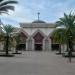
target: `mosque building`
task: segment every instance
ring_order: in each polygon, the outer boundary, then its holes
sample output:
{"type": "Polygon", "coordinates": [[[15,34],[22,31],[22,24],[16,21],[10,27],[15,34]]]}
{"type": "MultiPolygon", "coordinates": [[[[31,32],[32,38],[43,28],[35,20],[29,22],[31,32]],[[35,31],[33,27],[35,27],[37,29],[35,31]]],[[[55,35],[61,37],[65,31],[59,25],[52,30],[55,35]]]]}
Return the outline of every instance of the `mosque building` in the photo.
{"type": "Polygon", "coordinates": [[[23,42],[22,42],[19,44],[25,47],[23,48],[27,51],[30,50],[34,51],[32,50],[36,50],[37,52],[37,50],[44,51],[46,50],[47,51],[51,50],[52,41],[51,34],[55,28],[55,24],[53,23],[48,23],[39,19],[40,12],[39,14],[38,12],[38,19],[34,21],[31,23],[20,23],[20,31],[22,38],[23,42]]]}

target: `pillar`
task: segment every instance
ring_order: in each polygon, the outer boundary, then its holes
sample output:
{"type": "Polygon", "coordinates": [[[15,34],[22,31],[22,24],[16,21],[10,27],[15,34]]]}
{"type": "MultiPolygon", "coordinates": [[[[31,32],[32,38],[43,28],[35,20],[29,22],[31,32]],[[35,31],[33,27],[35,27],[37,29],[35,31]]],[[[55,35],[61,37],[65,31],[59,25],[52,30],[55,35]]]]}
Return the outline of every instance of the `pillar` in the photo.
{"type": "Polygon", "coordinates": [[[28,37],[26,44],[27,46],[26,47],[27,51],[33,51],[34,49],[34,40],[31,36],[29,39],[28,37]]]}
{"type": "Polygon", "coordinates": [[[43,50],[46,51],[50,51],[51,49],[51,41],[47,36],[45,39],[44,37],[43,44],[43,50]]]}

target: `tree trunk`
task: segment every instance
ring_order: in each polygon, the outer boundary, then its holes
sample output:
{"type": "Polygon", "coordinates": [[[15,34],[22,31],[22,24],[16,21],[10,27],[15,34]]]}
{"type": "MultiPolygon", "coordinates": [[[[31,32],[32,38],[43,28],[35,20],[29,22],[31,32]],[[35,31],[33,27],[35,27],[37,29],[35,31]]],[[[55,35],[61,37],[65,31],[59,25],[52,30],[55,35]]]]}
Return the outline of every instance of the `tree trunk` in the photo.
{"type": "Polygon", "coordinates": [[[9,36],[6,36],[6,46],[5,47],[6,51],[6,55],[10,54],[9,53],[9,49],[8,51],[9,45],[9,36]]]}
{"type": "Polygon", "coordinates": [[[16,46],[15,53],[18,53],[18,49],[19,49],[17,44],[16,46]]]}
{"type": "Polygon", "coordinates": [[[61,44],[59,44],[59,54],[61,54],[61,44]]]}

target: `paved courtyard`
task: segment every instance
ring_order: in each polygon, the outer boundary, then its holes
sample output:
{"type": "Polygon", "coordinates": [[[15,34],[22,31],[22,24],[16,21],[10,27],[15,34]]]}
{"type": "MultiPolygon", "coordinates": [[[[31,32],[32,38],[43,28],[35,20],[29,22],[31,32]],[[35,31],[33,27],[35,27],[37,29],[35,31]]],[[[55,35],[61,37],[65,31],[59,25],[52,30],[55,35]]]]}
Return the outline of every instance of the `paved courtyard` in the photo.
{"type": "Polygon", "coordinates": [[[30,52],[23,52],[22,55],[17,55],[14,57],[8,57],[10,58],[4,57],[0,57],[0,75],[75,75],[75,60],[73,57],[72,62],[73,63],[69,63],[67,58],[61,58],[63,57],[59,55],[55,55],[55,53],[53,52],[32,52],[28,51],[30,52]]]}

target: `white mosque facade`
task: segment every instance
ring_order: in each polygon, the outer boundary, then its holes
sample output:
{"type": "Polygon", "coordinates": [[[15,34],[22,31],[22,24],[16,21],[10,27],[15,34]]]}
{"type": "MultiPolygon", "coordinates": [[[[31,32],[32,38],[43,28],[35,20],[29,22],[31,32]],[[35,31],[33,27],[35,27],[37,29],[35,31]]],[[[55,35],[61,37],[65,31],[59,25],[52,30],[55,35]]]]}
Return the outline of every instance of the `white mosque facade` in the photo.
{"type": "Polygon", "coordinates": [[[24,50],[28,51],[32,50],[32,51],[36,50],[37,51],[38,50],[47,51],[51,50],[51,46],[52,42],[51,34],[55,28],[55,24],[51,23],[47,23],[43,21],[39,20],[35,20],[37,21],[33,21],[32,23],[20,23],[20,33],[22,37],[23,42],[19,43],[22,45],[24,45],[24,50]]]}

